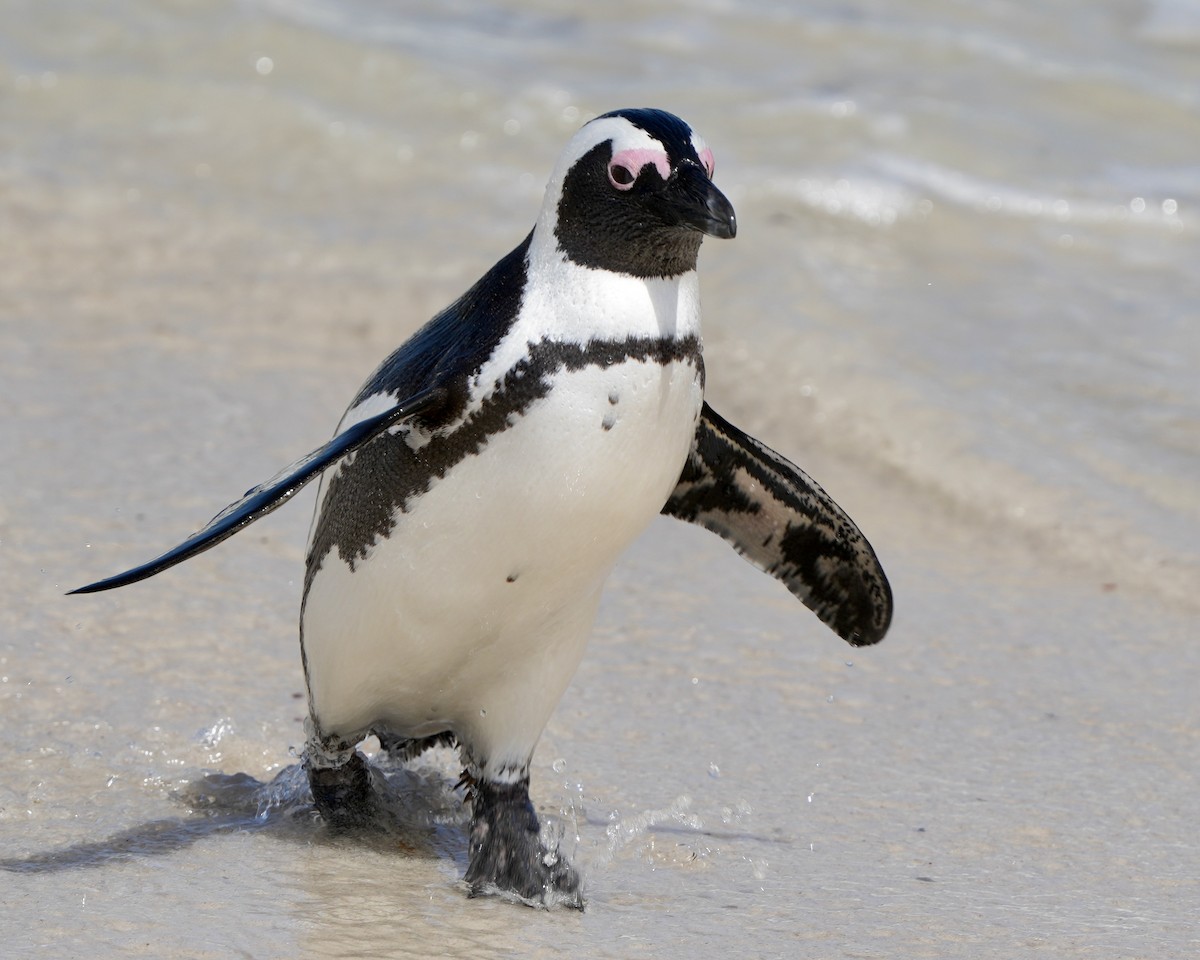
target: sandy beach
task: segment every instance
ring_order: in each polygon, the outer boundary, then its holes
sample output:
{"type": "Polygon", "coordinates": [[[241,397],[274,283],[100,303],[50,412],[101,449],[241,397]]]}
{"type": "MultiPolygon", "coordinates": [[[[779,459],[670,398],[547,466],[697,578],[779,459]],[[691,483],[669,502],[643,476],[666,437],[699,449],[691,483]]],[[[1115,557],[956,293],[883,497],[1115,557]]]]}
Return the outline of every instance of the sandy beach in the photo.
{"type": "Polygon", "coordinates": [[[865,4],[861,18],[619,5],[627,20],[560,16],[529,3],[443,16],[433,4],[405,17],[355,6],[119,3],[104,20],[83,4],[19,5],[0,49],[0,936],[6,957],[417,957],[1192,958],[1200,947],[1200,704],[1200,555],[1200,339],[1196,324],[1200,26],[1190,5],[1162,3],[1131,24],[1116,3],[1096,5],[1076,32],[960,4],[865,4]],[[739,238],[701,251],[709,401],[815,476],[867,532],[890,576],[898,605],[893,630],[879,647],[855,651],[711,534],[661,518],[614,571],[590,649],[536,752],[532,795],[586,876],[587,912],[540,912],[465,896],[464,816],[448,751],[386,772],[395,828],[371,837],[333,837],[313,814],[297,766],[305,704],[295,628],[312,491],[208,554],[142,584],[90,598],[64,592],[154,556],[327,436],[375,363],[525,235],[560,145],[591,114],[642,101],[679,112],[714,146],[718,181],[739,210],[739,238]],[[777,74],[789,54],[805,75],[777,74]]]}

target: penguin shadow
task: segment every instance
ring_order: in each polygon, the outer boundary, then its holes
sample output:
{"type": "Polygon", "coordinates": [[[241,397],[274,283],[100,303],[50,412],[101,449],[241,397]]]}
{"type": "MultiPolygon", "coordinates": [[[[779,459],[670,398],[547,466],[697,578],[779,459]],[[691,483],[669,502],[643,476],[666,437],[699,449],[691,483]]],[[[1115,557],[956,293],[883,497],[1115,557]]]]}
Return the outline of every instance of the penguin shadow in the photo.
{"type": "Polygon", "coordinates": [[[359,845],[379,852],[426,859],[457,859],[452,851],[464,845],[468,818],[461,797],[443,771],[422,764],[406,763],[381,756],[371,760],[373,802],[370,817],[355,827],[333,828],[324,823],[314,807],[306,773],[301,763],[285,767],[266,783],[246,773],[209,773],[172,791],[171,798],[187,810],[182,815],[151,820],[107,836],[16,857],[0,859],[0,870],[21,874],[38,874],[100,868],[119,863],[172,855],[201,841],[231,833],[259,833],[299,845],[359,845]]]}

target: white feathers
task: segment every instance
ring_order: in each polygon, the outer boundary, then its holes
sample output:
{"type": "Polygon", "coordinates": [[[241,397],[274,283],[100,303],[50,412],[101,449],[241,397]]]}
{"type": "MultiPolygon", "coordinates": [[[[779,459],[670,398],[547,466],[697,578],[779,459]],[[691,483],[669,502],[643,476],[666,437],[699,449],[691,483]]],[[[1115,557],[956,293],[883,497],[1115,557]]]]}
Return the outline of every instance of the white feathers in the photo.
{"type": "Polygon", "coordinates": [[[353,737],[375,724],[411,737],[453,728],[485,773],[514,765],[523,766],[582,656],[601,587],[617,557],[653,518],[674,488],[692,439],[701,393],[697,369],[686,363],[662,365],[652,360],[557,373],[547,396],[534,404],[513,427],[493,435],[480,455],[466,458],[396,519],[396,526],[353,570],[331,553],[311,585],[306,605],[304,635],[313,710],[325,730],[353,737]],[[603,423],[616,410],[610,429],[603,423]]]}

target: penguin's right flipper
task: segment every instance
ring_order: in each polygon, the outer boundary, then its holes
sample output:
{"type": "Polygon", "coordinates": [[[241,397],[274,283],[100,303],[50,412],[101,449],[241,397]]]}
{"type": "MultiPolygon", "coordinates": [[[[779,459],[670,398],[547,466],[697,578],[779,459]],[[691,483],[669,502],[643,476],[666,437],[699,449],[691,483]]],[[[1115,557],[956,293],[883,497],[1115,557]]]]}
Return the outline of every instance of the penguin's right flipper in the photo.
{"type": "Polygon", "coordinates": [[[892,618],[892,592],[874,550],[853,521],[814,480],[785,458],[724,420],[705,402],[690,454],[677,486],[661,512],[702,526],[720,535],[755,566],[779,580],[839,636],[855,646],[874,644],[883,638],[892,618]]]}
{"type": "Polygon", "coordinates": [[[280,506],[330,465],[353,452],[380,434],[401,422],[433,411],[446,402],[450,391],[444,386],[434,386],[422,391],[379,414],[356,423],[339,434],[326,444],[285,468],[269,480],[247,491],[244,496],[221,511],[203,528],[177,546],[151,561],[109,578],[72,590],[69,594],[93,593],[121,587],[150,577],[216,545],[280,506]]]}

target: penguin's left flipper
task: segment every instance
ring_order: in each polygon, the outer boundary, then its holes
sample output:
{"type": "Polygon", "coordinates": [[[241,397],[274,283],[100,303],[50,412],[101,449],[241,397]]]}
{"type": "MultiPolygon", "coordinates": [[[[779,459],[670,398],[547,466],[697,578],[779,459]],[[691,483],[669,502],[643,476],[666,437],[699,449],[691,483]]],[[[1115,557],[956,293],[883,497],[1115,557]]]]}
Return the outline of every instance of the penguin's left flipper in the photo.
{"type": "Polygon", "coordinates": [[[724,420],[705,402],[690,454],[677,486],[661,512],[703,526],[724,538],[754,565],[778,579],[836,633],[855,646],[874,644],[884,637],[892,617],[892,593],[887,579],[873,549],[856,525],[816,482],[785,458],[724,420]]]}
{"type": "Polygon", "coordinates": [[[379,414],[352,425],[323,446],[290,465],[269,480],[247,491],[244,496],[221,511],[204,527],[177,546],[153,560],[114,576],[71,591],[68,594],[93,593],[121,587],[150,577],[216,545],[280,506],[329,466],[358,449],[380,434],[403,421],[431,412],[446,402],[449,392],[445,387],[435,386],[422,391],[379,414]]]}

